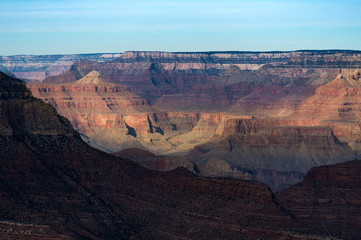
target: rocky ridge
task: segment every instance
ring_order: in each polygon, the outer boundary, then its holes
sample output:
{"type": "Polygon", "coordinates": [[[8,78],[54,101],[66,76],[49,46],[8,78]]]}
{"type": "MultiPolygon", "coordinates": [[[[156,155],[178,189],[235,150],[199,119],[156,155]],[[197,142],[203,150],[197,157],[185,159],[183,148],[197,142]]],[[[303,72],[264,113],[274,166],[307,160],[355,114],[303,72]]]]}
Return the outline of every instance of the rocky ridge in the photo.
{"type": "Polygon", "coordinates": [[[338,238],[343,239],[357,239],[361,237],[360,197],[361,191],[360,187],[361,175],[361,161],[352,161],[350,162],[333,165],[314,168],[307,174],[304,180],[296,185],[289,188],[277,195],[277,199],[283,207],[302,222],[309,225],[317,228],[321,231],[338,238]]]}

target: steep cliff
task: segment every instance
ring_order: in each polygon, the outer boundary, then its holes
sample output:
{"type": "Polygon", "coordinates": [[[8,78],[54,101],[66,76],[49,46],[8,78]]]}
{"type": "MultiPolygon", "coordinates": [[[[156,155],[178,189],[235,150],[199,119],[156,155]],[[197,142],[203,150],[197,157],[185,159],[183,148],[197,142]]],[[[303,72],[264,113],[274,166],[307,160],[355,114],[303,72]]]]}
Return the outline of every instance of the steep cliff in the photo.
{"type": "Polygon", "coordinates": [[[351,148],[344,144],[340,143],[329,127],[302,127],[294,125],[296,122],[284,120],[260,119],[233,119],[225,121],[223,129],[222,135],[204,144],[197,146],[189,153],[189,157],[193,159],[200,170],[208,165],[208,161],[214,161],[214,159],[220,159],[226,161],[232,168],[249,171],[254,179],[261,180],[265,182],[274,190],[278,191],[288,185],[296,183],[302,179],[302,173],[306,173],[311,167],[346,161],[354,159],[354,154],[351,148]]]}
{"type": "Polygon", "coordinates": [[[361,140],[360,136],[361,130],[360,128],[361,114],[359,106],[360,105],[361,83],[361,69],[353,69],[349,70],[342,70],[340,74],[331,82],[318,88],[313,96],[310,97],[303,101],[294,113],[289,117],[300,120],[300,124],[309,125],[328,126],[332,128],[336,136],[342,141],[348,142],[350,146],[360,154],[361,150],[361,140]]]}
{"type": "Polygon", "coordinates": [[[57,109],[59,113],[69,119],[73,125],[82,135],[84,140],[88,142],[95,147],[110,152],[115,152],[128,147],[139,147],[152,150],[155,152],[169,150],[174,146],[166,139],[173,135],[173,128],[168,119],[166,114],[155,110],[149,106],[146,100],[130,92],[126,86],[110,83],[103,79],[97,71],[92,71],[83,78],[74,82],[63,84],[27,84],[35,96],[45,100],[57,109]]]}

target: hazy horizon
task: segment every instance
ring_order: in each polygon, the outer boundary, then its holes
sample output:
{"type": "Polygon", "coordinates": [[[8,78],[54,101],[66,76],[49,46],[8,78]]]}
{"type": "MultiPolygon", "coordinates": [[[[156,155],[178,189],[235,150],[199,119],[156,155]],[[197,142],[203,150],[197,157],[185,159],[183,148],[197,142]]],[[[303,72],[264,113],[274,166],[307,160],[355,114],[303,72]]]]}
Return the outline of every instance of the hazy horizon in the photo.
{"type": "Polygon", "coordinates": [[[2,0],[0,4],[0,26],[2,30],[0,56],[19,55],[80,54],[95,53],[118,53],[128,51],[202,52],[215,51],[254,51],[258,52],[271,51],[320,50],[338,49],[345,50],[361,50],[359,42],[361,38],[361,18],[358,12],[361,7],[361,2],[352,0],[342,1],[316,1],[304,0],[288,1],[284,0],[242,1],[229,0],[225,1],[203,0],[194,1],[186,0],[166,1],[162,0],[148,1],[143,0],[127,1],[106,0],[101,2],[95,1],[84,1],[56,0],[51,2],[43,0],[2,0]]]}
{"type": "Polygon", "coordinates": [[[7,57],[16,56],[40,56],[45,55],[43,56],[54,55],[82,55],[103,54],[122,54],[126,52],[156,52],[177,53],[277,53],[298,52],[309,52],[307,51],[324,52],[332,51],[339,52],[361,52],[361,50],[345,49],[300,49],[298,50],[290,50],[280,51],[276,50],[264,51],[240,51],[236,50],[222,51],[178,51],[180,52],[175,51],[171,51],[147,50],[142,51],[140,50],[126,50],[122,52],[99,52],[77,53],[72,53],[42,54],[24,54],[4,55],[0,55],[1,56],[7,57]]]}

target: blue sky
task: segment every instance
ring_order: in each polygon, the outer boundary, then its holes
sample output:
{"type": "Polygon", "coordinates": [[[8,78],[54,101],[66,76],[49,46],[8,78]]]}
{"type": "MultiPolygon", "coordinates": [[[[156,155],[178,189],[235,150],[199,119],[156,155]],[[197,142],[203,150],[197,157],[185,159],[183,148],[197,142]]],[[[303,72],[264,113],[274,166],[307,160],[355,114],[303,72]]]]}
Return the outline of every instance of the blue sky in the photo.
{"type": "Polygon", "coordinates": [[[246,1],[226,0],[222,1],[206,0],[138,0],[126,1],[104,0],[100,1],[70,0],[0,0],[0,55],[33,54],[60,54],[75,53],[120,52],[131,50],[190,51],[224,51],[228,50],[247,51],[295,50],[302,49],[348,49],[361,50],[361,1],[339,0],[318,1],[314,0],[298,0],[294,1],[278,0],[260,0],[246,1]]]}

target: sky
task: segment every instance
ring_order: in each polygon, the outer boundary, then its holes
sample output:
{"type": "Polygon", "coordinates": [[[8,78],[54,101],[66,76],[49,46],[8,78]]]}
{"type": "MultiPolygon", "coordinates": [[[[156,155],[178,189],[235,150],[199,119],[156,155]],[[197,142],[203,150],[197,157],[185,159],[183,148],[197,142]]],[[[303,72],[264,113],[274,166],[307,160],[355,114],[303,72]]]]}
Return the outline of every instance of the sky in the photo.
{"type": "Polygon", "coordinates": [[[361,0],[296,0],[292,1],[280,0],[225,0],[221,1],[205,0],[88,0],[0,0],[0,55],[4,56],[24,54],[65,54],[88,53],[116,53],[133,50],[140,51],[286,51],[306,49],[342,49],[361,50],[361,0]]]}

